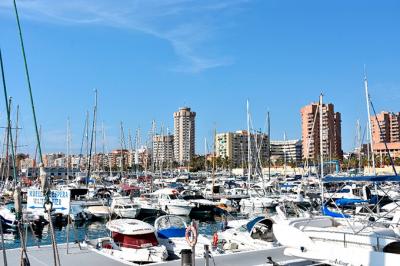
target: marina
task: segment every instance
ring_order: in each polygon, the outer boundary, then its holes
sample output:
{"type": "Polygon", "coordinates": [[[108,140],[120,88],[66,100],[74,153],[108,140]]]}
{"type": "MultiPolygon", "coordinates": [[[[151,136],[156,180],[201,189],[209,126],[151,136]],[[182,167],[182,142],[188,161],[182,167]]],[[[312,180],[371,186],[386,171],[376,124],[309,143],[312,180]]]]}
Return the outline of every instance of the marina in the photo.
{"type": "MultiPolygon", "coordinates": [[[[267,81],[248,82],[246,72],[259,70],[258,63],[237,74],[224,75],[224,82],[203,73],[222,66],[231,69],[234,62],[221,62],[196,53],[206,39],[213,39],[210,29],[222,35],[230,27],[239,27],[227,19],[247,12],[251,5],[271,5],[249,1],[228,1],[195,3],[191,1],[141,1],[111,5],[107,0],[86,4],[77,0],[49,4],[48,0],[26,1],[8,0],[0,5],[0,30],[6,28],[0,51],[1,86],[4,98],[0,111],[0,121],[4,136],[0,141],[0,264],[27,266],[141,265],[162,266],[323,266],[400,266],[400,112],[385,111],[390,102],[398,100],[399,91],[385,95],[377,94],[381,87],[374,79],[381,74],[375,68],[369,77],[364,64],[363,76],[350,75],[358,84],[347,91],[331,89],[300,95],[297,89],[289,93],[278,86],[292,82],[286,75],[266,93],[262,89],[236,92],[237,84],[256,86],[267,81]],[[172,50],[182,65],[166,72],[151,60],[163,60],[172,50]],[[187,84],[226,87],[224,97],[219,91],[187,90],[187,84]],[[41,30],[62,36],[63,50],[52,44],[50,34],[43,36],[41,30]],[[184,93],[157,90],[148,85],[178,86],[184,93]],[[82,98],[77,87],[100,86],[82,98]],[[296,110],[299,128],[294,127],[286,112],[296,110]],[[35,44],[40,37],[50,38],[48,50],[35,44]],[[277,111],[272,112],[259,109],[267,99],[277,111]],[[79,41],[64,39],[75,27],[81,28],[75,36],[79,41]],[[169,51],[153,44],[154,39],[168,43],[169,51]],[[82,78],[88,69],[97,69],[94,76],[82,78]],[[34,28],[43,23],[52,23],[46,30],[34,28]],[[19,87],[27,87],[28,96],[20,94],[19,87]],[[349,133],[349,121],[356,125],[354,132],[349,133]],[[55,82],[50,94],[47,79],[55,82]],[[16,21],[11,31],[9,16],[16,21]],[[53,78],[55,69],[63,75],[53,78]],[[45,93],[36,87],[47,87],[45,93]],[[203,111],[197,103],[203,101],[203,111]],[[299,137],[288,140],[287,135],[299,137]],[[106,47],[106,53],[98,52],[106,47]]],[[[251,30],[261,30],[262,34],[248,33],[263,41],[265,16],[254,11],[259,22],[251,30]]],[[[242,45],[248,30],[242,30],[231,46],[242,45]]],[[[240,53],[251,53],[261,48],[248,47],[240,53]]],[[[262,54],[256,53],[259,64],[266,64],[262,54]]],[[[277,3],[267,11],[283,7],[277,3]]],[[[268,80],[278,75],[268,73],[268,80]]],[[[284,47],[295,41],[282,42],[284,47]]],[[[300,22],[293,20],[291,28],[300,22]]]]}

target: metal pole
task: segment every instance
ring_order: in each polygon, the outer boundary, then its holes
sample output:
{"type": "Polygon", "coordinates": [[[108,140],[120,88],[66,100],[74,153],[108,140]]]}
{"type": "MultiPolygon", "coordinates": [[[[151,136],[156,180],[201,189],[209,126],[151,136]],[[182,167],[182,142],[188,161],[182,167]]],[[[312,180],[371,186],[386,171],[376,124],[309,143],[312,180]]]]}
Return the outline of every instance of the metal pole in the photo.
{"type": "Polygon", "coordinates": [[[70,210],[67,217],[67,221],[66,236],[67,248],[66,252],[68,255],[69,249],[69,239],[70,223],[70,210]]]}
{"type": "Polygon", "coordinates": [[[205,255],[205,266],[209,266],[209,245],[204,245],[205,255]]]}
{"type": "Polygon", "coordinates": [[[2,246],[3,258],[4,266],[7,266],[7,259],[5,247],[4,242],[4,236],[2,224],[2,221],[0,221],[1,240],[2,246]]]}

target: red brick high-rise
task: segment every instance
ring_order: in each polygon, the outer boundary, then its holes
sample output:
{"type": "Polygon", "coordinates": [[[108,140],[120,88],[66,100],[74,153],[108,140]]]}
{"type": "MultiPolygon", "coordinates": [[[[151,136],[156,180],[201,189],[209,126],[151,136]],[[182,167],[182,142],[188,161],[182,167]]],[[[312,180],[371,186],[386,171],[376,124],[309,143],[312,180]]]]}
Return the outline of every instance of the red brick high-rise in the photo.
{"type": "MultiPolygon", "coordinates": [[[[318,159],[320,155],[320,123],[318,103],[312,103],[305,106],[301,109],[303,158],[312,159],[318,159]]],[[[342,159],[343,155],[342,149],[341,132],[341,114],[338,112],[334,112],[334,104],[322,104],[323,113],[323,154],[325,159],[342,159]]]]}
{"type": "Polygon", "coordinates": [[[400,157],[400,113],[394,113],[383,111],[375,116],[371,116],[372,135],[374,154],[385,155],[387,154],[386,148],[384,142],[386,142],[392,157],[400,157]],[[379,121],[380,130],[378,126],[379,121]]]}

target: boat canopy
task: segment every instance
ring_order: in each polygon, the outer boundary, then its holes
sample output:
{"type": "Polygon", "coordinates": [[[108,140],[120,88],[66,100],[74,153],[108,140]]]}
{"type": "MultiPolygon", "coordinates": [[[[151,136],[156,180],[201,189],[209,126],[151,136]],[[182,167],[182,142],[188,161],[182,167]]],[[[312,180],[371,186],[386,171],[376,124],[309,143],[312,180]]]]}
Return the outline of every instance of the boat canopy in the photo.
{"type": "Polygon", "coordinates": [[[326,176],[323,180],[324,183],[346,182],[400,182],[400,176],[398,175],[384,175],[380,176],[326,176]]]}
{"type": "Polygon", "coordinates": [[[257,217],[256,217],[251,220],[246,224],[246,228],[248,232],[251,232],[254,226],[261,221],[267,218],[263,216],[259,216],[257,217]]]}

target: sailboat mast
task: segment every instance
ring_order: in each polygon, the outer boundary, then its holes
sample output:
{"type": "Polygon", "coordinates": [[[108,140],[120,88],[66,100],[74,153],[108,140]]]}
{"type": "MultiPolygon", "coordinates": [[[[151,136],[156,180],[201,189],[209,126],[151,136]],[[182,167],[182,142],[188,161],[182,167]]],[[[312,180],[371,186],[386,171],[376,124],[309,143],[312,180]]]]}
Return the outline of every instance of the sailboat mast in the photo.
{"type": "Polygon", "coordinates": [[[323,128],[323,95],[321,92],[320,96],[319,111],[319,117],[320,127],[319,131],[320,139],[320,168],[321,194],[322,204],[324,204],[324,198],[323,185],[324,167],[323,150],[324,152],[323,145],[323,135],[324,137],[323,128]]]}
{"type": "Polygon", "coordinates": [[[251,144],[250,127],[250,119],[249,106],[249,102],[247,99],[247,130],[248,152],[248,186],[250,185],[251,175],[251,170],[252,166],[251,159],[251,144]]]}
{"type": "Polygon", "coordinates": [[[95,95],[96,93],[95,99],[95,103],[93,111],[93,119],[91,136],[90,143],[89,157],[88,164],[88,171],[86,181],[86,185],[88,188],[89,183],[89,180],[91,172],[91,165],[92,155],[93,145],[95,126],[95,119],[97,112],[97,90],[95,90],[95,95]]]}
{"type": "Polygon", "coordinates": [[[207,171],[207,138],[204,138],[204,167],[206,173],[207,171]]]}
{"type": "MultiPolygon", "coordinates": [[[[10,142],[10,134],[11,130],[10,129],[11,125],[9,124],[11,123],[8,119],[7,124],[7,132],[6,149],[6,161],[5,159],[6,165],[6,172],[5,170],[6,178],[6,182],[8,185],[8,182],[10,174],[10,161],[9,154],[10,148],[9,150],[10,142]]],[[[11,103],[12,101],[10,97],[8,100],[7,98],[9,108],[11,108],[11,103]]]]}
{"type": "MultiPolygon", "coordinates": [[[[15,135],[15,143],[14,141],[15,156],[17,156],[18,152],[17,154],[18,141],[19,121],[19,105],[17,105],[16,112],[16,118],[15,135]]],[[[19,165],[17,165],[17,172],[18,174],[19,165]]],[[[16,161],[16,158],[15,159],[16,161]]]]}
{"type": "Polygon", "coordinates": [[[88,168],[89,150],[89,111],[87,111],[86,118],[86,129],[85,133],[86,145],[86,171],[88,168]]]}
{"type": "Polygon", "coordinates": [[[151,170],[154,175],[155,169],[155,164],[154,147],[154,143],[153,145],[154,139],[156,128],[156,124],[154,120],[152,122],[151,139],[151,145],[152,149],[151,156],[152,154],[151,159],[151,170]]]}
{"type": "Polygon", "coordinates": [[[371,157],[373,170],[373,174],[376,175],[376,169],[374,151],[373,141],[372,132],[371,118],[370,111],[370,102],[368,88],[368,83],[366,73],[364,73],[364,81],[365,93],[367,108],[368,121],[369,133],[370,141],[371,153],[370,151],[371,157]]]}
{"type": "Polygon", "coordinates": [[[67,180],[69,180],[70,172],[69,174],[70,165],[69,161],[70,157],[70,120],[68,116],[67,121],[67,137],[66,135],[67,147],[66,162],[67,176],[67,180]]]}
{"type": "Polygon", "coordinates": [[[95,89],[95,107],[96,111],[93,118],[94,119],[93,124],[93,128],[94,138],[93,143],[94,141],[94,148],[93,146],[94,152],[95,161],[94,159],[94,165],[93,169],[96,171],[98,171],[98,164],[97,147],[97,118],[98,100],[98,91],[99,90],[95,89]]]}
{"type": "Polygon", "coordinates": [[[123,170],[124,157],[123,154],[123,137],[124,139],[123,132],[123,124],[121,120],[120,125],[120,173],[122,178],[123,170]]]}
{"type": "Polygon", "coordinates": [[[214,140],[213,153],[212,160],[213,158],[212,171],[212,200],[214,197],[214,192],[215,180],[215,176],[216,160],[216,127],[214,130],[214,140]]]}
{"type": "Polygon", "coordinates": [[[284,174],[286,178],[287,168],[287,163],[286,148],[286,132],[284,132],[284,142],[283,149],[284,165],[284,174]]]}
{"type": "Polygon", "coordinates": [[[268,125],[268,181],[270,181],[271,177],[271,140],[270,123],[270,114],[268,110],[267,114],[268,120],[267,119],[268,125]]]}
{"type": "Polygon", "coordinates": [[[358,173],[362,172],[361,171],[361,162],[362,164],[361,159],[362,159],[361,156],[362,145],[361,140],[361,129],[360,122],[361,121],[357,120],[357,126],[356,124],[357,130],[357,137],[358,153],[358,162],[359,160],[358,167],[358,173]]]}

